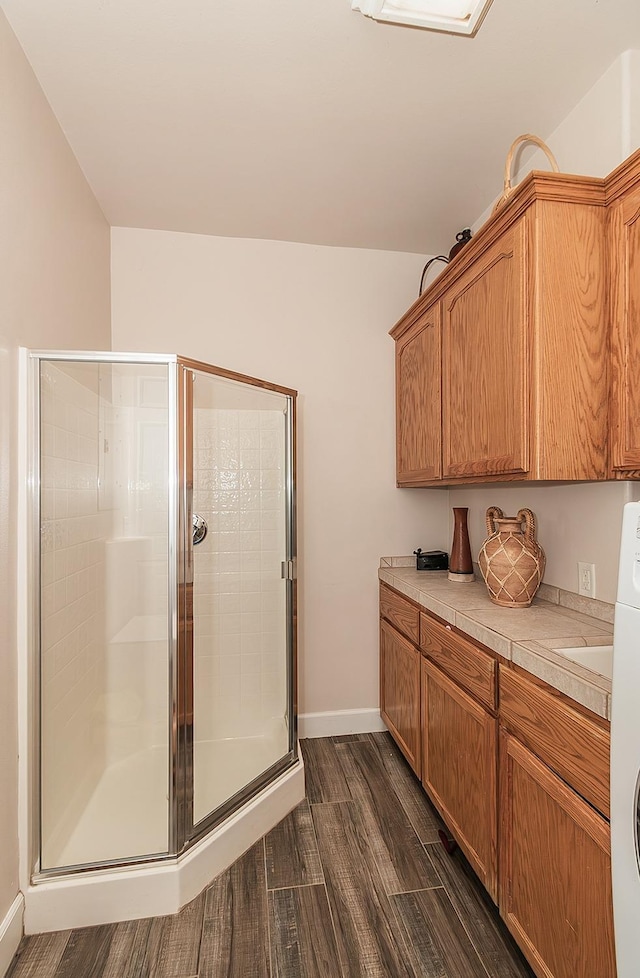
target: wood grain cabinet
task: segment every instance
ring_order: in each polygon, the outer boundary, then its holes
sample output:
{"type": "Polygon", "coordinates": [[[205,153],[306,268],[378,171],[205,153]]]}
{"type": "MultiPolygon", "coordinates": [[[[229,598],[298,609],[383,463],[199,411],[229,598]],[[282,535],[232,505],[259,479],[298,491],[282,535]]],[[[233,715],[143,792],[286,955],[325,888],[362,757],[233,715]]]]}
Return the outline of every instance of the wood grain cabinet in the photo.
{"type": "MultiPolygon", "coordinates": [[[[420,778],[421,770],[420,695],[420,652],[414,644],[385,618],[381,616],[380,625],[380,709],[382,718],[416,775],[420,778]]],[[[394,615],[396,623],[410,630],[412,617],[415,616],[417,630],[418,612],[412,605],[382,585],[380,591],[381,614],[394,615]]]]}
{"type": "Polygon", "coordinates": [[[637,154],[614,174],[611,184],[614,195],[609,208],[609,240],[611,292],[612,354],[611,424],[611,459],[612,475],[617,478],[640,478],[640,333],[638,326],[640,311],[640,185],[640,155],[637,154]]]}
{"type": "Polygon", "coordinates": [[[585,801],[514,737],[502,732],[500,773],[501,795],[499,906],[504,919],[539,978],[616,978],[613,933],[609,824],[585,801]]]}
{"type": "Polygon", "coordinates": [[[499,906],[503,918],[540,978],[575,978],[582,975],[615,978],[610,857],[610,826],[604,815],[609,813],[609,760],[610,738],[608,724],[582,712],[544,684],[501,664],[499,672],[500,717],[500,747],[499,906]]]}
{"type": "Polygon", "coordinates": [[[398,341],[396,352],[396,388],[398,392],[396,420],[396,457],[398,486],[441,479],[442,470],[441,435],[441,305],[437,303],[422,314],[419,319],[398,341]]]}
{"type": "Polygon", "coordinates": [[[527,356],[530,343],[526,286],[526,220],[524,216],[505,231],[493,245],[460,276],[443,297],[444,342],[443,373],[443,471],[445,476],[458,477],[527,472],[529,468],[527,407],[529,378],[527,356]]]}
{"type": "Polygon", "coordinates": [[[427,659],[422,659],[422,783],[492,898],[497,901],[496,743],[498,722],[492,715],[427,659]]]}
{"type": "Polygon", "coordinates": [[[497,660],[494,654],[385,585],[380,586],[380,715],[493,900],[538,978],[615,978],[610,855],[609,798],[610,725],[519,668],[497,660]]]}
{"type": "Polygon", "coordinates": [[[523,480],[600,480],[608,477],[608,416],[609,412],[606,220],[604,180],[534,172],[521,183],[507,204],[494,214],[390,332],[396,341],[396,404],[398,451],[397,483],[404,486],[523,480]],[[439,393],[442,401],[441,427],[437,431],[439,393]],[[426,320],[434,323],[432,335],[424,332],[426,320]],[[441,374],[433,364],[440,348],[441,374]],[[441,436],[441,458],[433,460],[441,436]],[[437,322],[441,322],[441,343],[437,337],[437,322]]]}

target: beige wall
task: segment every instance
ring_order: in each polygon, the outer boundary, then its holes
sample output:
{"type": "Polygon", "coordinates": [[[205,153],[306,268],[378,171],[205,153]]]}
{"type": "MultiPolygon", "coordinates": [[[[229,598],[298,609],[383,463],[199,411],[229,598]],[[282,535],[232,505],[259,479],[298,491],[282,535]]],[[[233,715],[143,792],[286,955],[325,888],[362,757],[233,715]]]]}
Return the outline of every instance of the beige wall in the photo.
{"type": "Polygon", "coordinates": [[[0,921],[18,892],[17,804],[16,573],[17,478],[16,473],[17,415],[17,346],[60,348],[108,348],[110,343],[109,320],[109,229],[5,18],[0,11],[0,210],[3,218],[0,227],[0,798],[0,921]]]}
{"type": "Polygon", "coordinates": [[[448,546],[447,493],[436,490],[396,490],[394,476],[393,344],[387,331],[415,297],[423,261],[421,256],[118,228],[112,230],[113,348],[175,351],[299,389],[299,498],[301,619],[300,713],[376,707],[378,701],[377,568],[380,555],[448,546]]]}

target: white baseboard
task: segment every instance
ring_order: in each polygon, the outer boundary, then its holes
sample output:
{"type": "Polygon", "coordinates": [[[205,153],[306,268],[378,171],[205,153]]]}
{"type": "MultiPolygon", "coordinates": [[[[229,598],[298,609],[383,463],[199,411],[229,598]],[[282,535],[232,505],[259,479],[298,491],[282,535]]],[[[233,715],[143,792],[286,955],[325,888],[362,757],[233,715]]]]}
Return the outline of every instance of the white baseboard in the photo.
{"type": "Polygon", "coordinates": [[[382,731],[387,730],[376,707],[372,709],[362,709],[300,714],[298,718],[298,734],[300,738],[312,738],[382,731]]]}
{"type": "Polygon", "coordinates": [[[5,976],[12,962],[23,935],[23,922],[24,900],[23,896],[20,892],[16,897],[0,925],[0,976],[5,976]]]}

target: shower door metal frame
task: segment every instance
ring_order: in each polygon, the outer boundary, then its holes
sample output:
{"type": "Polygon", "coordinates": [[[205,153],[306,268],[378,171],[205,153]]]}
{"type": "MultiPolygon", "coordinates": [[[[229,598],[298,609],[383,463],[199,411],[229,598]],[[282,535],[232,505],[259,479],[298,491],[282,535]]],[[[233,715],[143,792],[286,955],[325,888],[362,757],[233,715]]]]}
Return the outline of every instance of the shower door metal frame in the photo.
{"type": "Polygon", "coordinates": [[[173,860],[297,762],[297,672],[296,391],[206,363],[169,354],[44,350],[25,350],[30,429],[28,445],[25,542],[25,574],[30,585],[25,627],[28,650],[27,670],[33,681],[28,694],[26,787],[21,790],[29,797],[30,827],[27,861],[31,883],[65,878],[88,872],[173,860]],[[168,613],[169,725],[168,748],[168,851],[43,869],[41,865],[42,839],[41,775],[41,573],[40,531],[41,443],[40,363],[46,361],[168,366],[168,613]],[[285,505],[286,511],[286,616],[288,751],[283,757],[197,824],[193,824],[193,574],[191,530],[192,504],[192,386],[195,371],[281,394],[287,400],[285,505]]]}
{"type": "Polygon", "coordinates": [[[177,844],[182,852],[211,831],[257,793],[297,762],[297,571],[296,498],[296,391],[285,387],[189,358],[178,357],[178,424],[180,433],[179,484],[180,510],[178,540],[184,551],[179,555],[178,610],[178,716],[177,740],[179,756],[178,769],[182,776],[177,792],[177,844]],[[190,531],[193,513],[193,386],[196,373],[201,373],[279,394],[286,398],[285,468],[286,553],[283,565],[288,569],[284,579],[286,595],[286,660],[288,739],[288,750],[282,757],[225,802],[196,823],[193,817],[193,706],[194,651],[193,646],[193,546],[190,531]]]}

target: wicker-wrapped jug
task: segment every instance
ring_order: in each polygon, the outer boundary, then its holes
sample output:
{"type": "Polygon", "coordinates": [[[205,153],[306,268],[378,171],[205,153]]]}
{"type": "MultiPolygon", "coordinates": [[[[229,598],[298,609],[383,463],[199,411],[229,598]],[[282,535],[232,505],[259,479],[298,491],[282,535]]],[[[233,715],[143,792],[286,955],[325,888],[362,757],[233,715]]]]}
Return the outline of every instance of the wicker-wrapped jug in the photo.
{"type": "Polygon", "coordinates": [[[500,508],[493,506],[486,511],[486,522],[489,536],[482,545],[478,559],[479,565],[486,584],[491,601],[503,607],[524,608],[531,604],[543,577],[546,560],[544,552],[536,539],[536,522],[534,513],[528,509],[520,509],[515,517],[506,517],[500,508]]]}

